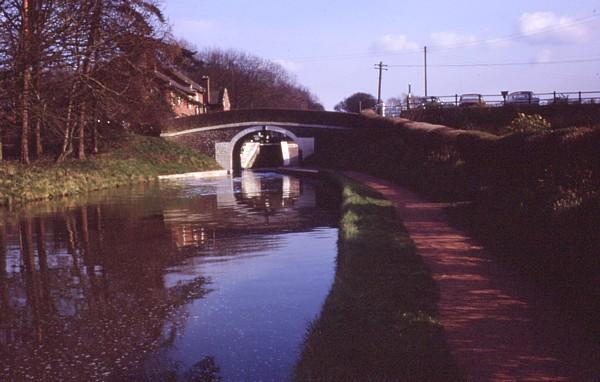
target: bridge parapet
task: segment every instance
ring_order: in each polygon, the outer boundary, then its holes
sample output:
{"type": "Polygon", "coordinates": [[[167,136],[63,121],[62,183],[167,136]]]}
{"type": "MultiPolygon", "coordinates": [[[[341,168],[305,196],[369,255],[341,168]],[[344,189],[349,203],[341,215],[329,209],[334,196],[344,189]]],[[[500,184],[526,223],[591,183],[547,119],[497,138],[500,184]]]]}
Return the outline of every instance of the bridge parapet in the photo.
{"type": "Polygon", "coordinates": [[[381,127],[382,121],[359,114],[335,112],[279,109],[249,109],[247,110],[234,110],[223,112],[213,113],[175,119],[164,123],[161,135],[166,136],[179,132],[194,129],[215,127],[246,126],[250,123],[254,124],[277,125],[285,124],[324,128],[329,127],[360,128],[381,127]]]}

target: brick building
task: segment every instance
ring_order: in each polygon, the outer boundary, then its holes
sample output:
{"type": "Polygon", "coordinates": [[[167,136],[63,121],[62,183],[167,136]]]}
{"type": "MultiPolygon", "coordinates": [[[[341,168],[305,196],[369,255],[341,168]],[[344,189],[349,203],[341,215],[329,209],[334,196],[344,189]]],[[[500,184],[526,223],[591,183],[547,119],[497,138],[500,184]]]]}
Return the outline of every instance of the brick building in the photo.
{"type": "Polygon", "coordinates": [[[171,105],[176,117],[182,117],[220,111],[226,111],[230,110],[230,103],[226,87],[222,89],[217,93],[211,96],[210,81],[209,76],[204,76],[201,80],[202,84],[199,84],[173,67],[166,67],[159,70],[155,70],[156,78],[164,84],[165,95],[171,105]]]}
{"type": "Polygon", "coordinates": [[[155,69],[156,78],[165,85],[165,95],[172,107],[173,111],[177,117],[191,116],[206,113],[208,108],[208,93],[207,89],[194,81],[174,68],[170,67],[164,67],[159,70],[155,69]]]}

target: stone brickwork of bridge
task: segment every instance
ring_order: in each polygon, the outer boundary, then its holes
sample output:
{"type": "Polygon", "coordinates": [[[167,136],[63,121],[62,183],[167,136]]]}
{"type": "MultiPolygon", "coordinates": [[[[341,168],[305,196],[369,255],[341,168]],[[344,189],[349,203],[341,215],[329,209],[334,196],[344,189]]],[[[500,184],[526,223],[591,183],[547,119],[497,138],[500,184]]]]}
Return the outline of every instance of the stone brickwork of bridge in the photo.
{"type": "Polygon", "coordinates": [[[236,166],[235,157],[246,137],[262,130],[274,131],[285,135],[298,144],[304,159],[322,150],[335,150],[335,142],[343,141],[358,128],[366,128],[373,124],[375,120],[357,114],[290,110],[280,110],[267,109],[263,110],[239,110],[182,118],[170,121],[163,128],[160,136],[214,157],[223,168],[232,171],[236,166]]]}

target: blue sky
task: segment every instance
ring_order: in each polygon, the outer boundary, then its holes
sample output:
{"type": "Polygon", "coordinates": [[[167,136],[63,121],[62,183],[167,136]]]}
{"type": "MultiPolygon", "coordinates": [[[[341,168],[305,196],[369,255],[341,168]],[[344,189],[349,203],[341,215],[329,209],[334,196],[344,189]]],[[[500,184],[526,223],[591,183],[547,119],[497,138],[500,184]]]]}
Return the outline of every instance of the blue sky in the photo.
{"type": "Polygon", "coordinates": [[[385,99],[406,93],[409,82],[415,94],[424,94],[423,68],[401,65],[423,65],[422,47],[428,45],[428,95],[443,95],[466,93],[496,94],[502,91],[532,90],[536,92],[600,90],[600,2],[588,0],[552,1],[544,0],[512,0],[481,2],[459,0],[402,2],[395,0],[372,0],[368,2],[348,0],[306,0],[302,1],[268,0],[163,0],[163,8],[177,38],[182,38],[200,48],[211,47],[239,49],[280,63],[296,75],[299,83],[308,87],[328,109],[352,93],[362,91],[377,95],[377,72],[372,65],[380,61],[391,66],[384,74],[381,98],[385,99]],[[520,66],[479,66],[445,67],[437,65],[481,64],[528,63],[520,66]],[[577,63],[555,63],[566,60],[597,60],[577,63]]]}

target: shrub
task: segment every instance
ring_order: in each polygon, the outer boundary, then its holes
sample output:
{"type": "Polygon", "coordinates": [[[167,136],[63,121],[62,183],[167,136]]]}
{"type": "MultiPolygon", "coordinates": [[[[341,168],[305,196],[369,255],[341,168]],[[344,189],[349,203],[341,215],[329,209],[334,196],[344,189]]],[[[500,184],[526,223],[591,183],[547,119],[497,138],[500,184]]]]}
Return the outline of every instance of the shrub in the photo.
{"type": "Polygon", "coordinates": [[[529,115],[524,113],[518,113],[516,118],[512,120],[511,125],[507,128],[512,132],[528,132],[526,133],[545,132],[551,130],[551,124],[539,114],[533,114],[529,115]]]}

